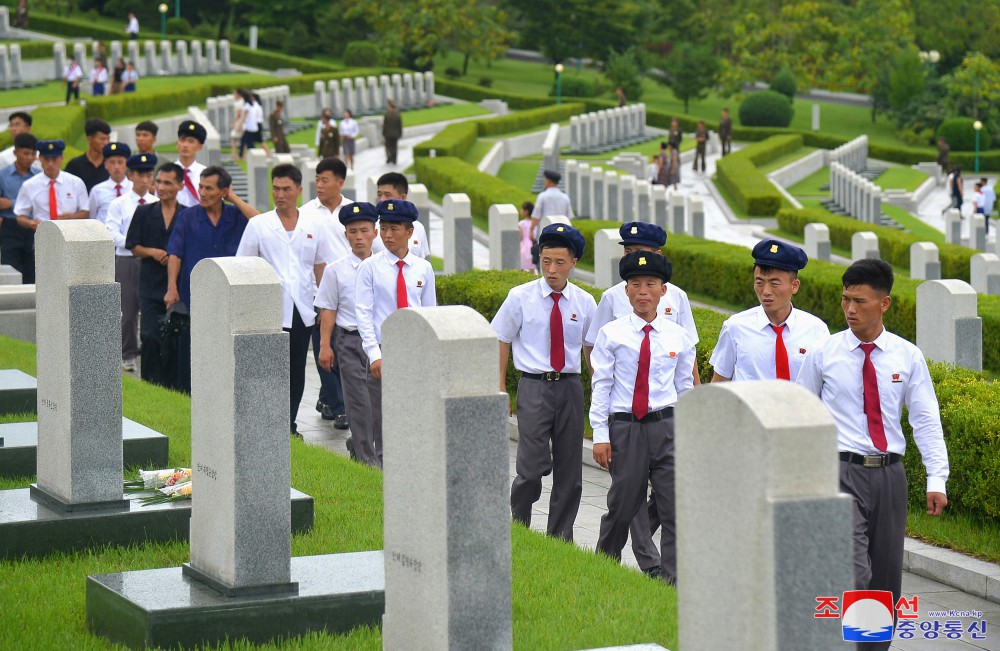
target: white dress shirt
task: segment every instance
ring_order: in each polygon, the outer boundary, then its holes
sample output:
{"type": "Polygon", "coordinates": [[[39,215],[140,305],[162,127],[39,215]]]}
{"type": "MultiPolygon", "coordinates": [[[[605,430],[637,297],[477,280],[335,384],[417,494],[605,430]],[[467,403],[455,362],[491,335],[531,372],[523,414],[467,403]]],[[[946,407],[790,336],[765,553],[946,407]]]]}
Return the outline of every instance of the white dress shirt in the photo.
{"type": "MultiPolygon", "coordinates": [[[[775,360],[775,347],[777,335],[761,305],[728,317],[723,325],[709,363],[719,375],[737,381],[769,379],[776,379],[775,360]]],[[[785,322],[782,337],[788,355],[790,380],[794,381],[808,353],[822,343],[829,335],[829,328],[823,321],[811,314],[793,307],[785,322]]]]}
{"type": "Polygon", "coordinates": [[[339,132],[342,137],[349,137],[356,138],[359,134],[360,130],[357,121],[352,118],[345,118],[341,120],[339,127],[339,132]]]}
{"type": "MultiPolygon", "coordinates": [[[[49,202],[49,177],[42,173],[34,176],[26,180],[21,187],[15,202],[14,214],[44,220],[50,219],[49,202]]],[[[84,182],[78,177],[61,170],[56,180],[57,213],[62,214],[88,210],[88,194],[84,182]]]]}
{"type": "Polygon", "coordinates": [[[130,190],[129,192],[113,200],[107,209],[105,225],[115,243],[116,256],[133,257],[132,251],[125,247],[127,234],[135,212],[141,198],[147,204],[159,201],[156,196],[148,192],[143,197],[130,190]]]}
{"type": "Polygon", "coordinates": [[[256,133],[259,129],[259,124],[253,104],[244,102],[241,109],[243,117],[243,128],[245,132],[249,132],[256,133]]]}
{"type": "Polygon", "coordinates": [[[310,215],[299,214],[294,231],[286,231],[276,211],[272,210],[249,220],[235,256],[252,256],[261,257],[270,264],[277,274],[282,286],[282,319],[284,328],[292,328],[293,309],[297,309],[305,326],[312,326],[315,322],[314,300],[315,294],[315,265],[324,264],[329,255],[329,249],[322,231],[310,215]]]}
{"type": "Polygon", "coordinates": [[[102,223],[106,223],[108,209],[111,203],[120,196],[124,196],[130,193],[132,189],[132,183],[127,177],[117,183],[113,179],[109,178],[97,184],[91,189],[89,199],[89,218],[96,219],[102,223]],[[116,186],[120,186],[120,192],[116,190],[116,186]]]}
{"type": "Polygon", "coordinates": [[[83,74],[82,68],[76,62],[69,62],[64,68],[64,79],[68,82],[73,82],[78,81],[82,78],[83,74]]]}
{"type": "MultiPolygon", "coordinates": [[[[198,205],[199,201],[187,188],[184,184],[184,179],[182,176],[181,181],[182,188],[177,195],[177,202],[184,207],[190,207],[198,205]]],[[[190,170],[190,178],[193,186],[197,190],[201,177],[201,173],[206,167],[205,165],[195,161],[187,168],[178,160],[174,161],[185,170],[190,170]]]]}
{"type": "Polygon", "coordinates": [[[574,215],[569,197],[561,190],[557,187],[549,187],[542,191],[537,197],[535,207],[530,217],[540,219],[547,216],[564,216],[570,219],[574,219],[574,215]]]}
{"type": "Polygon", "coordinates": [[[129,20],[126,30],[125,29],[126,33],[132,35],[132,34],[137,35],[139,34],[139,23],[137,17],[133,16],[129,20]]]}
{"type": "MultiPolygon", "coordinates": [[[[598,304],[594,319],[585,336],[585,345],[592,347],[596,341],[597,335],[602,327],[614,320],[633,313],[633,309],[626,293],[626,280],[604,291],[598,304]]],[[[688,296],[682,289],[668,282],[667,292],[660,300],[658,306],[658,314],[683,327],[697,344],[699,339],[688,296]]]]}
{"type": "Polygon", "coordinates": [[[93,69],[91,73],[91,83],[106,83],[108,80],[108,73],[107,69],[103,66],[93,69]]]}
{"type": "Polygon", "coordinates": [[[558,306],[562,317],[566,367],[562,369],[553,369],[550,362],[551,342],[550,318],[553,306],[552,290],[542,277],[511,289],[491,324],[500,341],[512,344],[514,367],[522,372],[535,373],[557,372],[580,373],[584,333],[588,330],[596,311],[596,300],[588,293],[569,282],[564,289],[558,306]]]}
{"type": "MultiPolygon", "coordinates": [[[[594,443],[609,443],[609,418],[612,413],[631,413],[641,345],[645,335],[643,329],[647,322],[633,313],[610,322],[600,329],[591,357],[592,368],[590,417],[594,443]]],[[[696,360],[695,343],[686,330],[659,313],[650,324],[653,328],[650,332],[650,365],[648,377],[649,413],[674,405],[682,394],[693,388],[693,377],[690,371],[696,360]]]]}
{"type": "Polygon", "coordinates": [[[136,83],[139,79],[139,75],[136,69],[131,70],[127,69],[122,73],[122,79],[123,83],[127,84],[132,83],[136,83]]]}
{"type": "MultiPolygon", "coordinates": [[[[919,348],[902,338],[883,329],[870,356],[876,372],[880,405],[888,452],[904,455],[905,441],[901,426],[902,407],[906,405],[914,439],[921,454],[927,476],[927,492],[944,492],[949,472],[948,456],[944,441],[938,403],[925,359],[919,348]]],[[[865,355],[860,346],[861,342],[849,329],[831,336],[808,354],[796,382],[820,397],[834,419],[837,427],[838,450],[864,455],[881,454],[870,438],[864,406],[864,390],[862,372],[865,355]]]]}
{"type": "Polygon", "coordinates": [[[356,310],[356,288],[357,270],[363,261],[352,252],[327,265],[318,289],[314,305],[319,309],[336,310],[336,325],[342,328],[353,331],[358,329],[356,310]]]}
{"type": "Polygon", "coordinates": [[[413,233],[409,243],[409,248],[416,256],[427,259],[430,255],[430,250],[428,245],[426,229],[419,221],[413,221],[413,233]]]}
{"type": "MultiPolygon", "coordinates": [[[[300,212],[310,212],[323,230],[325,238],[330,248],[332,258],[325,263],[331,263],[351,253],[351,248],[346,236],[346,228],[339,220],[339,211],[354,202],[347,197],[341,194],[341,202],[331,210],[321,203],[317,197],[307,202],[300,208],[300,212]]],[[[376,236],[373,242],[372,252],[377,253],[386,249],[377,234],[376,228],[376,236]]]]}
{"type": "MultiPolygon", "coordinates": [[[[397,309],[397,298],[398,256],[386,250],[367,258],[358,268],[355,293],[357,323],[365,351],[371,364],[381,359],[381,326],[389,315],[397,309]]],[[[407,290],[408,307],[427,307],[436,305],[434,273],[429,262],[409,252],[404,258],[403,274],[407,290]]]]}

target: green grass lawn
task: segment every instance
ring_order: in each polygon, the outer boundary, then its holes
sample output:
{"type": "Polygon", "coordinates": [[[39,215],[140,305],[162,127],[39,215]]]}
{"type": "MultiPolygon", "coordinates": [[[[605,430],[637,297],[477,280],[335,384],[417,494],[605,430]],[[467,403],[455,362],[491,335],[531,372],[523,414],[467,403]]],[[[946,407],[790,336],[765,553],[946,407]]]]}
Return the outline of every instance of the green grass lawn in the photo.
{"type": "MultiPolygon", "coordinates": [[[[750,220],[767,218],[772,216],[750,215],[739,207],[722,184],[718,182],[716,177],[712,177],[712,181],[721,196],[726,202],[736,218],[750,220]]],[[[794,207],[783,194],[782,196],[780,209],[794,207]]]]}
{"type": "MultiPolygon", "coordinates": [[[[589,648],[654,641],[669,648],[677,648],[676,592],[669,587],[580,548],[512,525],[513,634],[516,649],[589,648]]],[[[43,559],[0,561],[0,581],[11,589],[0,591],[0,606],[4,624],[0,629],[0,649],[59,649],[92,650],[117,648],[85,629],[85,577],[89,574],[178,566],[190,559],[187,541],[131,547],[109,547],[83,552],[57,554],[43,559]]],[[[293,537],[292,554],[297,556],[381,549],[382,541],[381,473],[297,439],[291,441],[292,485],[315,498],[315,529],[293,537]]],[[[123,380],[123,415],[170,436],[170,465],[190,466],[190,398],[125,376],[123,380]]],[[[362,629],[344,635],[316,634],[258,647],[240,643],[222,644],[223,649],[293,649],[326,650],[382,649],[379,630],[362,629]]],[[[35,376],[35,353],[32,345],[0,337],[0,368],[18,368],[35,376]]],[[[0,489],[24,488],[33,478],[0,479],[0,489]]]]}
{"type": "Polygon", "coordinates": [[[462,157],[462,160],[474,166],[478,166],[481,161],[491,150],[497,141],[495,140],[478,139],[462,157]]]}
{"type": "Polygon", "coordinates": [[[938,243],[945,243],[944,233],[934,228],[902,208],[882,202],[882,212],[914,235],[924,238],[928,241],[938,243]]]}
{"type": "Polygon", "coordinates": [[[522,161],[518,160],[505,163],[499,171],[498,178],[524,190],[530,191],[538,172],[540,161],[522,161]]]}
{"type": "Polygon", "coordinates": [[[919,170],[908,167],[896,166],[892,166],[875,179],[875,183],[883,189],[903,190],[909,192],[915,191],[928,178],[927,174],[919,170]]]}
{"type": "Polygon", "coordinates": [[[779,169],[791,163],[800,159],[817,150],[818,148],[803,146],[795,151],[781,156],[765,164],[758,166],[758,169],[765,174],[779,169]]]}
{"type": "Polygon", "coordinates": [[[787,188],[788,192],[797,198],[808,197],[829,197],[829,191],[820,188],[829,183],[829,167],[824,167],[801,181],[787,188]]]}

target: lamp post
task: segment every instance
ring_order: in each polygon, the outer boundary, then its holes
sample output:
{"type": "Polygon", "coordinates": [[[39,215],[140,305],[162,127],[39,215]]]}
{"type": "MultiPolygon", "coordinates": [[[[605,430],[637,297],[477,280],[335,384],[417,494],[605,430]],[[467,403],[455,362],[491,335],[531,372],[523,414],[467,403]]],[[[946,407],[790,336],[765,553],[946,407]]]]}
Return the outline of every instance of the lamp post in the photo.
{"type": "Polygon", "coordinates": [[[975,156],[974,171],[978,174],[980,165],[980,135],[982,127],[982,121],[977,120],[972,124],[975,131],[975,156]]]}
{"type": "Polygon", "coordinates": [[[556,101],[557,105],[561,103],[561,76],[564,70],[563,64],[557,63],[554,68],[556,75],[556,101]]]}
{"type": "Polygon", "coordinates": [[[181,0],[175,0],[175,18],[180,18],[181,16],[181,0]]]}
{"type": "Polygon", "coordinates": [[[165,39],[165,30],[166,14],[169,8],[166,3],[161,3],[158,7],[159,12],[161,17],[161,39],[165,39]]]}

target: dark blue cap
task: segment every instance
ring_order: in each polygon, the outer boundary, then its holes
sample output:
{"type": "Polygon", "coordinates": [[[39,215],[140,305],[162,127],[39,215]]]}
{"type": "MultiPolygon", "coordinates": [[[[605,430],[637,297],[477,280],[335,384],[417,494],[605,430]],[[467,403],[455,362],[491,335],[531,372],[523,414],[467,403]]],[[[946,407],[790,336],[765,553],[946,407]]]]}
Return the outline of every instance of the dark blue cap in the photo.
{"type": "Polygon", "coordinates": [[[547,169],[543,171],[543,176],[550,181],[554,183],[558,184],[562,178],[560,172],[553,170],[547,169]]]}
{"type": "Polygon", "coordinates": [[[756,266],[764,266],[793,271],[802,270],[807,264],[808,258],[805,252],[797,247],[775,239],[768,239],[760,241],[753,249],[752,254],[756,266]]]}
{"type": "Polygon", "coordinates": [[[107,158],[113,156],[121,156],[127,159],[131,156],[131,149],[127,144],[119,142],[110,142],[104,146],[102,152],[104,157],[107,158]]]}
{"type": "Polygon", "coordinates": [[[178,138],[187,136],[196,138],[203,145],[207,137],[207,131],[200,123],[190,120],[185,120],[178,126],[178,138]]]}
{"type": "Polygon", "coordinates": [[[667,238],[666,230],[655,224],[640,222],[634,222],[626,222],[619,228],[619,233],[622,240],[619,244],[626,245],[641,245],[659,248],[665,245],[667,238]]]}
{"type": "Polygon", "coordinates": [[[379,202],[376,208],[380,221],[411,223],[418,219],[418,211],[415,205],[411,202],[404,200],[394,199],[390,199],[379,202]]]}
{"type": "Polygon", "coordinates": [[[37,142],[36,147],[40,157],[55,157],[62,156],[66,146],[63,140],[59,139],[54,140],[41,140],[37,142]]]}
{"type": "Polygon", "coordinates": [[[343,207],[339,211],[338,216],[341,223],[346,226],[350,223],[358,221],[369,221],[374,223],[378,220],[379,214],[375,206],[368,202],[357,202],[343,207]]]}
{"type": "Polygon", "coordinates": [[[157,156],[153,154],[134,154],[129,157],[127,161],[127,168],[131,170],[140,171],[151,171],[155,169],[158,161],[157,156]]]}
{"type": "Polygon", "coordinates": [[[619,275],[624,280],[637,276],[653,276],[661,278],[665,282],[669,282],[672,276],[672,266],[665,256],[655,252],[635,251],[621,258],[619,265],[619,275]]]}
{"type": "Polygon", "coordinates": [[[568,248],[573,254],[576,259],[580,259],[584,253],[585,247],[585,240],[582,234],[576,229],[571,226],[560,223],[553,223],[543,229],[538,239],[539,248],[542,249],[547,244],[552,244],[568,248]]]}

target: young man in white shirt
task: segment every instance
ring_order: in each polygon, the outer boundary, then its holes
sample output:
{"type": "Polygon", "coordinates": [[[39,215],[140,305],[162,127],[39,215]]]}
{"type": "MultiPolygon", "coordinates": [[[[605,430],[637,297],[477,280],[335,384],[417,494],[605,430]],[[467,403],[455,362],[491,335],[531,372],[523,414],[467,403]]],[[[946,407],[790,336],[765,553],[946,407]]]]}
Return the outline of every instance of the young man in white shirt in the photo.
{"type": "Polygon", "coordinates": [[[110,176],[106,179],[97,184],[90,190],[89,203],[90,218],[105,223],[110,204],[116,199],[129,193],[132,188],[132,182],[128,177],[127,161],[132,154],[131,150],[127,144],[118,142],[107,143],[103,148],[104,166],[110,176]]]}
{"type": "Polygon", "coordinates": [[[350,253],[327,265],[316,296],[315,307],[320,310],[320,327],[318,365],[327,372],[333,372],[335,360],[339,367],[346,415],[350,422],[351,435],[349,448],[353,457],[365,464],[381,468],[380,450],[375,447],[371,399],[368,389],[369,377],[369,363],[358,328],[356,309],[356,289],[357,269],[373,254],[372,245],[377,236],[376,222],[379,216],[374,205],[360,201],[340,210],[339,221],[345,226],[345,238],[350,246],[350,253]]]}
{"type": "Polygon", "coordinates": [[[88,196],[86,187],[81,179],[67,172],[61,170],[65,143],[61,140],[44,140],[37,143],[38,154],[42,165],[42,172],[26,180],[21,187],[14,205],[14,211],[19,225],[34,232],[43,220],[76,219],[84,219],[88,217],[88,196]]]}
{"type": "Polygon", "coordinates": [[[347,166],[353,169],[353,160],[356,147],[355,141],[361,131],[358,124],[353,118],[351,110],[345,109],[342,115],[342,119],[339,126],[339,132],[341,137],[343,157],[347,166]]]}
{"type": "MultiPolygon", "coordinates": [[[[894,279],[892,267],[883,260],[865,259],[853,263],[842,275],[843,289],[841,303],[849,329],[836,333],[809,353],[795,381],[820,397],[836,422],[841,490],[854,498],[854,562],[855,588],[892,591],[894,604],[900,597],[908,493],[906,473],[901,460],[907,444],[901,427],[902,409],[906,406],[913,436],[926,469],[926,505],[928,515],[939,516],[947,504],[946,489],[949,465],[938,404],[925,358],[917,346],[885,329],[882,317],[891,305],[891,291],[894,279]]],[[[888,649],[890,642],[868,644],[865,648],[888,649]]]]}
{"type": "Polygon", "coordinates": [[[676,539],[674,497],[674,435],[673,408],[679,398],[694,386],[691,370],[695,361],[695,343],[686,330],[664,316],[657,307],[667,291],[666,283],[671,274],[669,262],[661,255],[637,250],[621,259],[619,267],[633,312],[606,325],[599,331],[591,356],[593,367],[590,419],[594,438],[593,457],[598,464],[611,471],[612,481],[607,498],[608,511],[602,518],[597,549],[618,560],[629,533],[630,524],[645,507],[646,485],[651,482],[657,498],[657,516],[662,527],[660,548],[661,578],[670,583],[676,583],[676,539]]]}
{"type": "MultiPolygon", "coordinates": [[[[29,113],[22,111],[15,111],[8,116],[8,132],[11,138],[12,145],[0,151],[0,168],[6,167],[15,163],[16,158],[14,151],[13,140],[22,133],[31,133],[32,119],[29,113]]],[[[40,172],[40,166],[34,165],[35,170],[40,172]]]]}
{"type": "Polygon", "coordinates": [[[128,168],[130,191],[113,200],[107,210],[105,225],[115,243],[115,279],[120,285],[122,298],[121,302],[122,316],[122,369],[128,371],[136,371],[136,359],[139,354],[139,320],[140,302],[139,287],[141,262],[125,244],[133,216],[138,206],[157,202],[157,197],[149,192],[157,159],[155,155],[137,154],[129,157],[126,163],[128,168]]]}
{"type": "MultiPolygon", "coordinates": [[[[661,558],[657,547],[653,542],[652,535],[660,525],[654,493],[650,498],[647,508],[640,509],[630,527],[632,548],[640,569],[653,578],[659,578],[661,570],[661,558]]],[[[585,350],[588,354],[593,347],[600,329],[616,319],[632,314],[634,310],[627,294],[627,280],[606,290],[599,300],[594,319],[585,336],[585,350]]],[[[657,310],[660,315],[684,328],[696,345],[699,340],[688,297],[683,290],[669,282],[672,272],[672,266],[667,262],[666,292],[659,300],[657,310]]],[[[667,239],[667,233],[658,225],[640,222],[626,222],[619,229],[624,255],[638,251],[662,255],[662,249],[667,239]]],[[[701,384],[696,360],[692,371],[694,385],[701,384]]]]}
{"type": "Polygon", "coordinates": [[[511,487],[511,510],[514,521],[530,526],[533,505],[540,497],[543,477],[552,473],[552,486],[546,533],[569,541],[573,541],[573,527],[579,507],[582,490],[583,391],[580,375],[583,339],[596,311],[596,302],[590,294],[567,281],[584,251],[584,236],[573,227],[554,223],[544,229],[539,237],[542,277],[511,289],[491,324],[499,339],[500,390],[506,392],[506,373],[511,350],[515,368],[522,373],[517,388],[517,419],[519,435],[516,463],[516,476],[511,487]]]}
{"type": "Polygon", "coordinates": [[[558,186],[562,175],[556,170],[543,170],[543,181],[544,189],[538,196],[531,216],[532,220],[532,233],[536,234],[538,224],[541,218],[548,216],[563,216],[572,220],[574,216],[569,197],[558,186]]]}
{"type": "Polygon", "coordinates": [[[155,148],[158,131],[158,125],[154,122],[146,120],[136,124],[135,131],[136,153],[143,154],[155,154],[155,148]]]}
{"type": "Polygon", "coordinates": [[[191,207],[199,204],[199,194],[197,189],[202,172],[206,166],[196,161],[196,155],[202,148],[207,137],[207,130],[197,122],[190,120],[186,120],[179,125],[177,142],[178,156],[177,164],[184,170],[183,189],[176,199],[182,207],[191,207]]]}
{"type": "Polygon", "coordinates": [[[131,41],[138,39],[139,33],[139,22],[135,13],[129,11],[128,18],[128,22],[125,31],[131,41]]]}
{"type": "Polygon", "coordinates": [[[357,270],[356,293],[356,310],[358,327],[369,366],[369,388],[373,417],[372,431],[376,449],[380,454],[382,437],[381,388],[382,367],[381,328],[383,323],[394,310],[409,307],[436,306],[434,272],[429,262],[413,254],[408,245],[418,213],[416,207],[410,202],[403,200],[381,201],[377,206],[380,223],[379,233],[386,250],[367,258],[357,270]]]}
{"type": "Polygon", "coordinates": [[[75,56],[70,56],[68,61],[63,70],[63,78],[66,83],[66,104],[70,104],[70,99],[73,98],[79,101],[79,88],[83,73],[82,69],[76,60],[75,56]]]}
{"type": "Polygon", "coordinates": [[[829,328],[822,320],[807,312],[794,308],[792,301],[800,286],[797,272],[806,266],[808,259],[804,251],[797,247],[777,240],[767,239],[756,244],[751,254],[754,259],[754,288],[761,305],[729,317],[724,323],[710,361],[714,369],[713,382],[770,379],[784,379],[794,381],[807,354],[829,337],[829,328]]]}
{"type": "MultiPolygon", "coordinates": [[[[408,191],[408,181],[403,173],[391,172],[382,175],[377,181],[376,198],[378,202],[394,199],[399,200],[406,200],[408,191]]],[[[413,225],[413,233],[410,239],[409,246],[410,250],[417,256],[429,260],[430,255],[429,243],[426,230],[421,222],[415,221],[413,225]]]]}
{"type": "Polygon", "coordinates": [[[275,209],[249,221],[243,234],[236,255],[261,257],[269,263],[278,275],[282,286],[282,312],[283,328],[290,333],[290,433],[298,437],[296,419],[305,384],[305,367],[311,332],[315,322],[314,301],[315,285],[321,281],[329,251],[322,231],[309,214],[302,215],[296,206],[302,190],[301,173],[293,164],[279,164],[272,169],[272,193],[275,209]]]}

